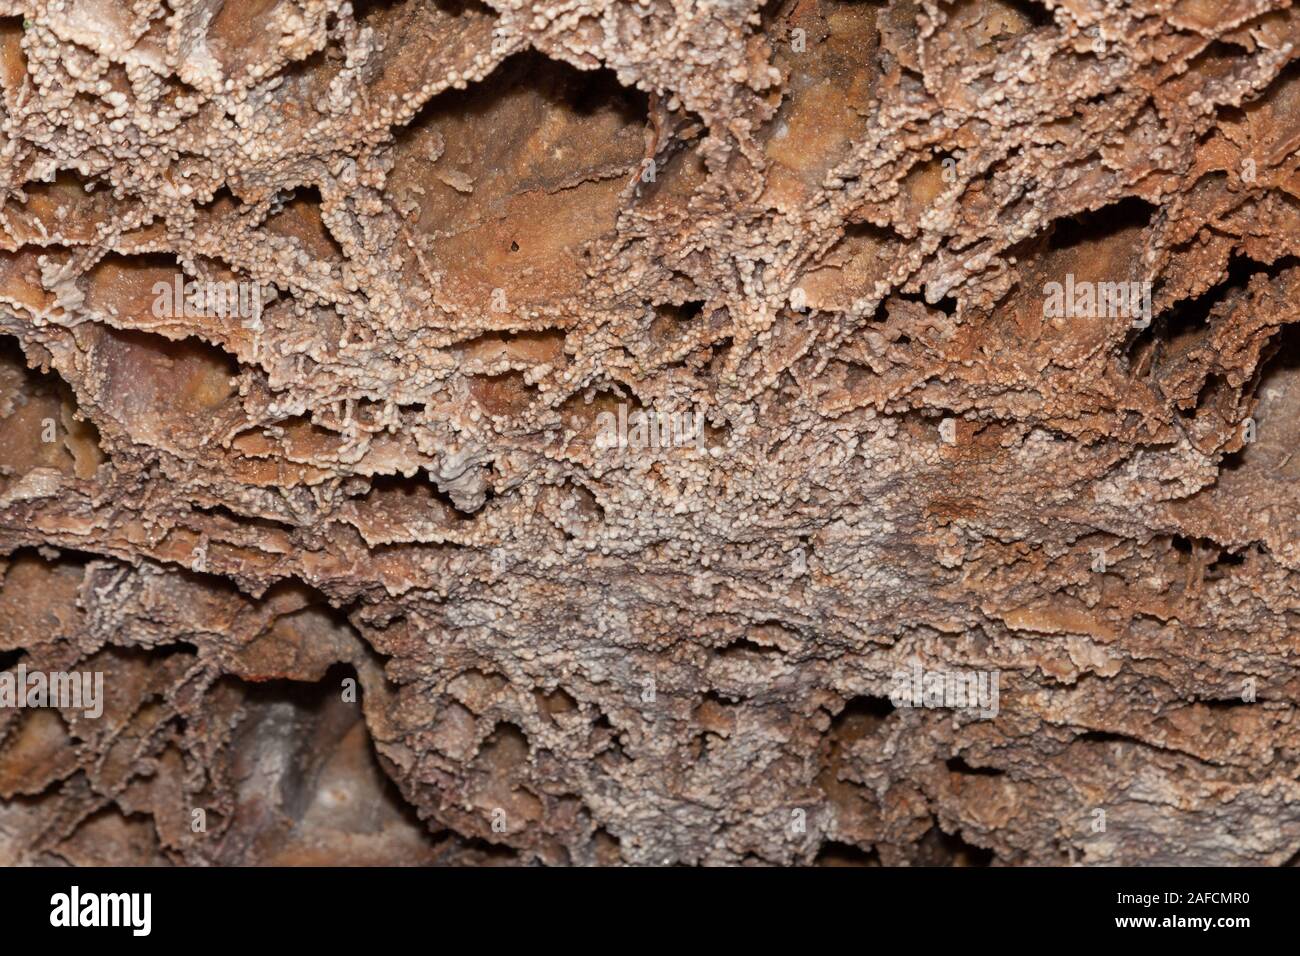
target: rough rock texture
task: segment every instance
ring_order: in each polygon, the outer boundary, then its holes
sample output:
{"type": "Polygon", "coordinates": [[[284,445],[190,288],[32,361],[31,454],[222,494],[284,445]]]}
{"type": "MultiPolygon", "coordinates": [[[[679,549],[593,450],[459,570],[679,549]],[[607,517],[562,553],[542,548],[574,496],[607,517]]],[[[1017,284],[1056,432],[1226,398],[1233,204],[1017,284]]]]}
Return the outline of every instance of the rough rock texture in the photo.
{"type": "Polygon", "coordinates": [[[1300,14],[1285,0],[680,0],[371,0],[0,0],[0,666],[104,673],[107,702],[99,719],[69,708],[0,710],[0,862],[1078,863],[1286,864],[1300,848],[1300,517],[1300,14]],[[978,671],[999,677],[998,711],[897,705],[896,673],[978,671]],[[1152,321],[1048,314],[1046,288],[1069,281],[1150,283],[1152,321]],[[705,415],[704,446],[605,447],[600,422],[626,411],[705,415]],[[266,296],[261,315],[157,309],[156,283],[254,283],[266,296]]]}

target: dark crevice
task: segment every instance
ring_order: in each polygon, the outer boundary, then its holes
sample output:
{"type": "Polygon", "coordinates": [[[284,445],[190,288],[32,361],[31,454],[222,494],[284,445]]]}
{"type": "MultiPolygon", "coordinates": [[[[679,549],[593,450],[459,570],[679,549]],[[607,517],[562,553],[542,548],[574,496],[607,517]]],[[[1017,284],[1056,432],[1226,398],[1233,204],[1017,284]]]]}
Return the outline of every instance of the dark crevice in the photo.
{"type": "Polygon", "coordinates": [[[964,839],[959,832],[948,833],[939,824],[935,818],[932,828],[918,841],[915,863],[926,866],[971,867],[979,867],[990,866],[994,859],[993,849],[976,846],[964,839]]]}
{"type": "Polygon", "coordinates": [[[1243,256],[1234,256],[1229,262],[1226,275],[1213,287],[1195,298],[1182,300],[1160,314],[1153,322],[1152,328],[1159,327],[1158,335],[1167,341],[1173,342],[1207,327],[1215,309],[1233,294],[1246,288],[1252,276],[1264,270],[1263,265],[1243,256]]]}
{"type": "Polygon", "coordinates": [[[241,528],[246,528],[273,531],[295,531],[295,526],[288,522],[263,516],[240,513],[223,504],[198,505],[195,510],[200,513],[209,515],[231,523],[241,528]]]}
{"type": "Polygon", "coordinates": [[[1259,461],[1261,473],[1278,468],[1286,451],[1295,446],[1295,391],[1300,383],[1300,322],[1285,325],[1272,339],[1263,354],[1252,391],[1257,401],[1252,416],[1256,423],[1255,441],[1244,444],[1241,449],[1224,457],[1221,467],[1226,472],[1237,472],[1249,462],[1259,461]],[[1274,450],[1261,454],[1255,450],[1262,444],[1274,445],[1274,450]]]}
{"type": "Polygon", "coordinates": [[[1229,576],[1231,568],[1242,566],[1246,562],[1247,552],[1234,553],[1229,551],[1222,551],[1216,559],[1205,568],[1205,581],[1212,581],[1219,580],[1229,576]]]}
{"type": "Polygon", "coordinates": [[[345,259],[343,248],[325,223],[323,216],[323,198],[318,187],[312,184],[303,184],[278,199],[275,208],[264,224],[265,232],[291,241],[319,260],[341,261],[345,259]]]}
{"type": "Polygon", "coordinates": [[[443,516],[458,521],[473,521],[478,513],[464,511],[458,507],[451,495],[441,490],[426,469],[420,468],[411,476],[397,475],[376,475],[371,478],[369,490],[362,499],[369,505],[401,512],[411,508],[435,508],[441,504],[443,516]]]}
{"type": "Polygon", "coordinates": [[[1209,709],[1219,711],[1235,709],[1241,707],[1250,707],[1258,703],[1259,699],[1251,700],[1245,700],[1240,697],[1235,698],[1215,699],[1205,699],[1196,701],[1196,703],[1209,709]]]}
{"type": "Polygon", "coordinates": [[[1104,743],[1117,743],[1142,744],[1142,742],[1133,737],[1118,733],[1103,731],[1091,730],[1077,736],[1075,742],[1104,743]]]}
{"type": "Polygon", "coordinates": [[[745,637],[738,637],[717,652],[719,656],[725,659],[736,658],[742,659],[764,658],[782,655],[778,647],[762,645],[745,637]]]}
{"type": "Polygon", "coordinates": [[[906,292],[898,291],[883,304],[887,305],[889,301],[897,300],[915,303],[927,309],[937,309],[947,316],[952,317],[956,316],[959,309],[959,304],[956,298],[951,294],[945,295],[936,302],[928,302],[922,292],[906,292]]]}
{"type": "MultiPolygon", "coordinates": [[[[311,682],[282,679],[247,682],[232,675],[221,678],[221,683],[238,688],[248,715],[239,731],[247,745],[239,749],[255,754],[271,745],[266,733],[286,732],[302,739],[291,745],[293,773],[285,774],[278,784],[282,810],[295,825],[302,824],[315,800],[329,762],[350,732],[360,725],[366,734],[367,769],[364,779],[355,782],[372,788],[358,810],[368,817],[375,813],[374,802],[378,801],[388,815],[396,816],[432,846],[435,838],[388,773],[362,716],[360,680],[354,666],[340,662],[330,666],[320,681],[311,682]],[[357,699],[345,701],[340,693],[346,679],[357,682],[357,699]],[[287,724],[282,716],[287,705],[289,716],[287,724]]],[[[296,837],[289,831],[281,837],[291,846],[296,837]]]]}
{"type": "MultiPolygon", "coordinates": [[[[399,145],[428,125],[436,125],[450,117],[465,118],[480,118],[488,114],[499,104],[524,89],[537,90],[545,99],[552,111],[579,117],[589,117],[600,111],[614,110],[625,125],[645,126],[649,112],[648,94],[621,85],[613,71],[606,69],[582,71],[532,50],[513,55],[486,79],[463,90],[450,90],[432,98],[406,128],[398,133],[399,145]]],[[[509,142],[500,142],[500,148],[511,148],[509,142]]]]}
{"type": "Polygon", "coordinates": [[[864,866],[880,866],[881,862],[878,851],[874,847],[869,850],[864,850],[854,845],[837,841],[831,840],[823,843],[814,860],[814,866],[841,867],[864,866]]]}
{"type": "Polygon", "coordinates": [[[1156,208],[1138,197],[1127,197],[1118,202],[1102,208],[1071,217],[1059,219],[1053,223],[1048,248],[1053,251],[1072,248],[1081,244],[1101,242],[1119,233],[1135,227],[1147,227],[1156,208]]]}
{"type": "Polygon", "coordinates": [[[958,755],[950,758],[946,761],[946,767],[950,772],[974,776],[980,776],[997,777],[1005,775],[1006,771],[992,767],[974,767],[968,764],[962,756],[958,755]]]}
{"type": "Polygon", "coordinates": [[[1054,12],[1034,0],[1000,0],[1002,5],[1010,7],[1026,19],[1033,28],[1052,26],[1055,22],[1054,12]]]}
{"type": "Polygon", "coordinates": [[[521,861],[518,851],[513,848],[503,844],[494,843],[479,837],[465,837],[458,835],[454,835],[454,840],[460,851],[467,855],[477,857],[480,865],[493,866],[515,865],[521,861]]]}

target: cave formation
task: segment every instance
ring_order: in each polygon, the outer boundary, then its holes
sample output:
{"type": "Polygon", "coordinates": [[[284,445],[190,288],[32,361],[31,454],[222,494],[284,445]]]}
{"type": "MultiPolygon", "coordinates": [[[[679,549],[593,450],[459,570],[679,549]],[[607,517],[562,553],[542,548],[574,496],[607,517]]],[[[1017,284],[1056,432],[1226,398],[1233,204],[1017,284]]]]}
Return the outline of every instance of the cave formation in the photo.
{"type": "Polygon", "coordinates": [[[1283,0],[577,0],[0,0],[0,669],[25,675],[0,702],[0,863],[238,864],[1286,865],[1300,851],[1300,482],[1300,13],[1283,0]],[[103,675],[97,701],[22,697],[30,675],[103,675]]]}

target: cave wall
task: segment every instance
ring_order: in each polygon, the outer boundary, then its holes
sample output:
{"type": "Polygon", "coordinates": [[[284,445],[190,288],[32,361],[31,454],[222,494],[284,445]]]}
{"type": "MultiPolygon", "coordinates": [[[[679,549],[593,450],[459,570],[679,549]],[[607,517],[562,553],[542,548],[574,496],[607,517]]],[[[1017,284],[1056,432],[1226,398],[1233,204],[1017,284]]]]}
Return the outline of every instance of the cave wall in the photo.
{"type": "Polygon", "coordinates": [[[1300,389],[1300,15],[1284,0],[754,0],[518,2],[511,0],[0,0],[0,666],[104,674],[104,710],[0,708],[0,862],[727,864],[1284,864],[1299,851],[1300,389]]]}

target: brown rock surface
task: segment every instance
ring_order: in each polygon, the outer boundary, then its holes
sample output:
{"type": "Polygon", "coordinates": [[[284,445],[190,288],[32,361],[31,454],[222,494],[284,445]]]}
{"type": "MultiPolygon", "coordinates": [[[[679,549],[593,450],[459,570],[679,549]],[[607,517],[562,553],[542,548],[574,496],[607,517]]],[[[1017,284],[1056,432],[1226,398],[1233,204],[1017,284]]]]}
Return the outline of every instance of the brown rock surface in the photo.
{"type": "Polygon", "coordinates": [[[1288,863],[1300,849],[1300,331],[1300,14],[1283,0],[693,0],[487,0],[0,0],[0,666],[104,674],[104,710],[0,708],[0,862],[139,863],[1288,863]],[[998,696],[976,709],[947,696],[906,707],[898,674],[996,679],[998,696]],[[667,447],[637,447],[645,414],[683,426],[667,447]],[[1069,314],[1052,311],[1052,283],[1104,295],[1069,314]],[[188,309],[167,292],[179,282],[231,294],[188,309]],[[620,412],[633,431],[627,448],[603,440],[620,412]],[[1107,300],[1115,282],[1150,296],[1107,300]]]}

